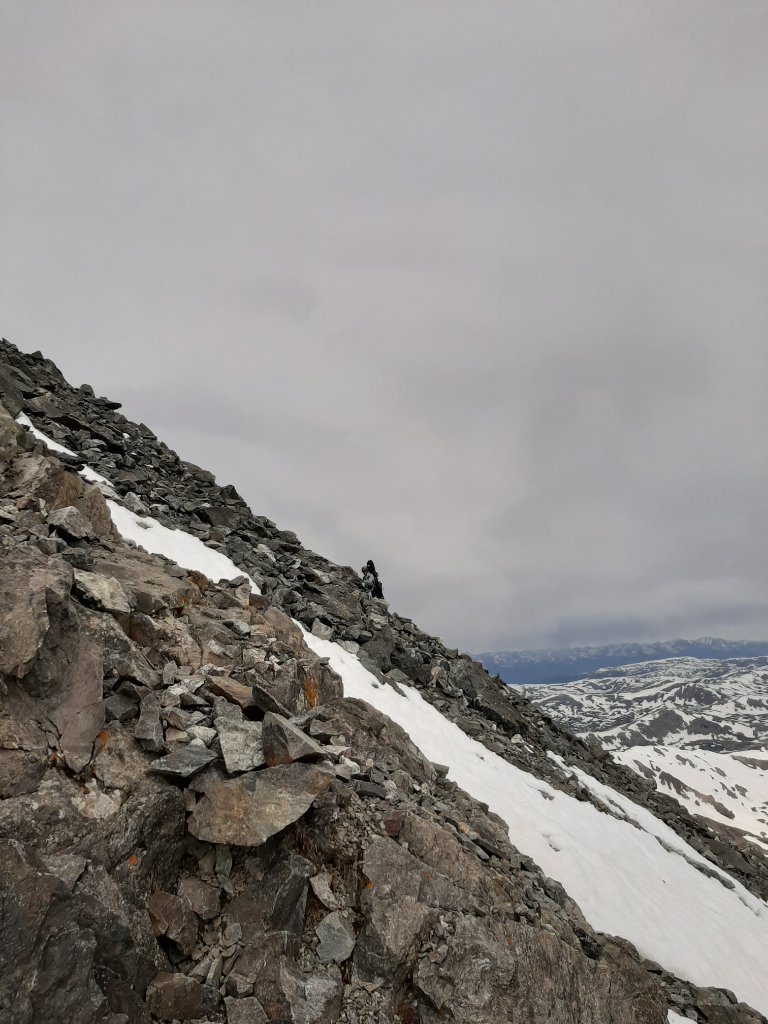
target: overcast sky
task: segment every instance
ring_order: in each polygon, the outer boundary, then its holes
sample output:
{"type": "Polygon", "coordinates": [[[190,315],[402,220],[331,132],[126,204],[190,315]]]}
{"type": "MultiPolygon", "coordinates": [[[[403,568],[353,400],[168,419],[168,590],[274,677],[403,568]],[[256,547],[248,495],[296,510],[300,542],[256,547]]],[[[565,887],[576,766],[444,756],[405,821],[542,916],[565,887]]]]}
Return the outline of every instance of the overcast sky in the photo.
{"type": "Polygon", "coordinates": [[[305,0],[91,0],[0,0],[0,332],[26,350],[42,349],[71,380],[118,399],[181,454],[236,485],[250,504],[329,558],[355,567],[374,557],[392,606],[450,643],[476,650],[717,634],[735,639],[768,637],[768,10],[765,0],[557,0],[305,0]]]}

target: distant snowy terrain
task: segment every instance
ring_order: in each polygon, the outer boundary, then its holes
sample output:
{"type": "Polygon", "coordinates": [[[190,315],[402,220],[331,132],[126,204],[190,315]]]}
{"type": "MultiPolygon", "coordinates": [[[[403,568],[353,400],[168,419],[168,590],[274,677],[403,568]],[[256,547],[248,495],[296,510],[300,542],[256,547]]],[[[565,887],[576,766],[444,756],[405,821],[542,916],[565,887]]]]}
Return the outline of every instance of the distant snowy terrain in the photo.
{"type": "MultiPolygon", "coordinates": [[[[396,721],[429,759],[448,766],[448,777],[505,819],[513,844],[561,883],[595,928],[633,941],[642,955],[698,985],[726,987],[764,1013],[768,1013],[768,978],[764,970],[764,952],[768,946],[768,905],[702,857],[667,826],[643,808],[576,769],[560,765],[564,774],[574,774],[595,796],[605,810],[576,799],[506,761],[459,729],[422,698],[417,690],[403,686],[401,693],[377,680],[354,655],[305,631],[306,642],[341,675],[346,696],[363,699],[396,721]]],[[[110,500],[110,510],[118,530],[129,539],[216,579],[241,574],[236,565],[181,530],[168,530],[154,520],[137,516],[110,500]]]]}
{"type": "Polygon", "coordinates": [[[572,732],[594,738],[614,753],[614,757],[655,782],[658,788],[679,800],[689,811],[737,830],[763,847],[768,849],[768,657],[722,661],[679,658],[602,670],[594,678],[564,685],[525,687],[526,694],[572,732]]]}

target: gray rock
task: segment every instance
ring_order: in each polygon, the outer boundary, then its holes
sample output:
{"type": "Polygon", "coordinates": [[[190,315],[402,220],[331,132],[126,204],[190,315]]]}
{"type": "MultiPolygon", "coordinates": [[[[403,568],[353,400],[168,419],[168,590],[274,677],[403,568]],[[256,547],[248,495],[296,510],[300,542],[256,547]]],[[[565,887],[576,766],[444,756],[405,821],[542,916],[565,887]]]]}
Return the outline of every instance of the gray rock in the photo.
{"type": "Polygon", "coordinates": [[[148,986],[146,998],[147,1005],[151,1013],[163,1020],[183,1020],[198,1019],[206,1016],[215,1009],[218,998],[218,993],[183,974],[160,972],[148,986]]]}
{"type": "Polygon", "coordinates": [[[191,954],[196,944],[198,931],[198,920],[189,903],[178,896],[159,890],[150,897],[148,909],[156,935],[164,935],[174,942],[185,956],[191,954]]]}
{"type": "Polygon", "coordinates": [[[92,524],[75,506],[67,506],[55,510],[48,515],[47,520],[50,526],[54,528],[60,535],[72,540],[84,540],[93,539],[95,535],[92,524]]]}
{"type": "Polygon", "coordinates": [[[236,779],[210,785],[191,815],[188,825],[190,831],[196,838],[210,842],[246,846],[257,846],[301,817],[309,808],[318,795],[326,791],[333,780],[333,774],[325,769],[305,764],[291,764],[246,774],[236,779]]]}
{"type": "Polygon", "coordinates": [[[129,614],[131,610],[131,602],[128,595],[120,582],[114,578],[95,573],[74,569],[74,576],[75,588],[81,596],[99,608],[111,614],[129,614]]]}
{"type": "Polygon", "coordinates": [[[328,641],[332,640],[334,633],[333,627],[324,623],[318,619],[314,619],[311,630],[312,634],[320,639],[328,641]]]}
{"type": "Polygon", "coordinates": [[[178,746],[169,754],[155,761],[150,765],[148,770],[157,773],[183,779],[189,778],[204,768],[217,758],[217,754],[203,746],[186,744],[178,746]]]}
{"type": "Polygon", "coordinates": [[[252,681],[251,688],[251,699],[253,706],[266,713],[271,712],[286,718],[290,717],[290,712],[286,706],[265,688],[255,681],[252,681]]]}
{"type": "Polygon", "coordinates": [[[316,927],[315,931],[320,941],[316,951],[319,958],[323,963],[342,963],[352,955],[356,941],[354,931],[349,922],[344,919],[337,910],[325,916],[316,927]]]}
{"type": "Polygon", "coordinates": [[[249,721],[245,719],[239,707],[219,697],[215,702],[215,727],[217,731],[226,768],[229,773],[243,772],[262,767],[266,763],[262,742],[262,723],[249,721]]]}
{"type": "Polygon", "coordinates": [[[227,1019],[227,1024],[268,1024],[268,1018],[258,999],[254,997],[224,999],[227,1019]]]}
{"type": "Polygon", "coordinates": [[[266,763],[270,766],[283,765],[302,760],[320,760],[326,757],[323,747],[288,720],[268,711],[263,722],[263,747],[266,763]]]}
{"type": "Polygon", "coordinates": [[[195,913],[204,920],[210,920],[218,915],[220,907],[220,892],[218,888],[196,878],[189,877],[182,880],[178,889],[178,894],[181,899],[185,900],[195,913]]]}
{"type": "Polygon", "coordinates": [[[42,859],[49,872],[61,880],[70,893],[87,866],[87,859],[77,854],[60,853],[44,855],[42,859]]]}
{"type": "Polygon", "coordinates": [[[29,671],[52,625],[52,619],[70,592],[72,581],[72,570],[62,560],[46,557],[33,548],[3,549],[3,566],[0,575],[0,674],[21,678],[29,671]]]}
{"type": "Polygon", "coordinates": [[[310,880],[310,884],[314,894],[319,901],[329,910],[335,910],[338,906],[338,902],[330,887],[331,877],[328,872],[322,872],[313,876],[310,880]]]}
{"type": "Polygon", "coordinates": [[[162,725],[160,719],[160,705],[154,693],[149,693],[140,700],[140,714],[135,731],[135,738],[145,750],[155,753],[161,753],[165,750],[162,725]]]}

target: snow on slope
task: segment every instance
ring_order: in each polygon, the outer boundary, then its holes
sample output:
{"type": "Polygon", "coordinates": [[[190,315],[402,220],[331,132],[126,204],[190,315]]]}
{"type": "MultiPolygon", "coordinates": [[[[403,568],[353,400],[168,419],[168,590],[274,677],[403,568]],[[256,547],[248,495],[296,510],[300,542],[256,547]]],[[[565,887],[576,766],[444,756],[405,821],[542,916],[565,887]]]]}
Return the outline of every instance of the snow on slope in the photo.
{"type": "Polygon", "coordinates": [[[377,681],[356,658],[333,643],[305,633],[306,642],[343,677],[345,695],[363,699],[399,723],[429,759],[449,766],[448,777],[476,798],[484,801],[508,823],[511,841],[563,885],[595,929],[619,935],[635,943],[641,954],[662,964],[668,970],[699,985],[728,987],[763,1013],[768,1012],[768,980],[763,969],[768,940],[768,906],[720,871],[727,884],[703,874],[694,864],[713,866],[646,810],[585,775],[583,782],[624,817],[618,818],[563,793],[502,759],[447,720],[414,689],[402,687],[403,695],[377,681]]]}
{"type": "MultiPolygon", "coordinates": [[[[595,929],[625,937],[636,945],[640,953],[699,986],[726,986],[763,1013],[768,1013],[768,980],[763,969],[764,952],[768,947],[768,906],[721,872],[729,887],[696,869],[702,858],[649,812],[585,775],[588,786],[623,817],[615,817],[565,794],[503,760],[449,722],[414,689],[402,686],[402,694],[380,683],[353,655],[304,631],[307,644],[330,663],[343,679],[345,695],[365,700],[400,724],[429,759],[449,766],[449,777],[473,796],[485,802],[508,823],[511,841],[550,875],[561,882],[595,929]]],[[[243,574],[231,561],[180,530],[170,530],[151,519],[142,519],[111,500],[108,505],[119,533],[148,549],[217,580],[243,574]]]]}
{"type": "Polygon", "coordinates": [[[590,679],[559,686],[526,687],[525,693],[571,731],[582,736],[594,736],[623,763],[636,770],[697,815],[740,830],[757,845],[768,847],[768,658],[758,657],[726,661],[678,658],[606,669],[590,679]]]}
{"type": "MultiPolygon", "coordinates": [[[[252,591],[257,594],[261,593],[258,586],[249,575],[239,568],[225,555],[207,546],[198,538],[181,530],[167,528],[154,518],[138,516],[108,496],[115,494],[110,481],[86,465],[79,474],[89,482],[99,484],[107,497],[107,502],[114,525],[123,538],[134,542],[151,554],[160,554],[170,559],[183,568],[200,572],[214,582],[224,579],[230,580],[244,575],[249,581],[252,591]]],[[[25,426],[53,451],[72,456],[77,454],[59,444],[35,427],[26,415],[20,414],[15,421],[25,426]]]]}
{"type": "Polygon", "coordinates": [[[694,813],[737,829],[764,848],[768,850],[768,752],[762,751],[741,754],[722,754],[709,751],[683,750],[667,746],[640,746],[614,752],[614,758],[643,775],[654,780],[658,788],[672,796],[694,813]]]}
{"type": "Polygon", "coordinates": [[[115,527],[123,537],[133,541],[152,554],[160,554],[174,561],[183,568],[200,572],[212,580],[233,579],[239,576],[246,576],[254,593],[259,594],[260,590],[250,576],[239,568],[225,555],[207,546],[198,538],[181,530],[167,528],[153,518],[139,516],[111,499],[107,502],[115,527]]]}
{"type": "Polygon", "coordinates": [[[20,413],[16,418],[16,422],[26,427],[37,439],[42,441],[51,450],[61,454],[72,456],[76,456],[76,453],[55,441],[43,432],[34,426],[32,422],[26,414],[20,413]]]}

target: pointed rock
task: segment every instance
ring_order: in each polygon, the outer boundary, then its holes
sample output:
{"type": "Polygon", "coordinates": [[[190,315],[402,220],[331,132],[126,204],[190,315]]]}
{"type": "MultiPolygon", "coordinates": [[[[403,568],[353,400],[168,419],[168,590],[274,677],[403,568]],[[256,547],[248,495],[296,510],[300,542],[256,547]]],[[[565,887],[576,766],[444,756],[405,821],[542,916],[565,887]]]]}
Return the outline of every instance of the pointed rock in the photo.
{"type": "Polygon", "coordinates": [[[210,785],[189,819],[189,831],[197,838],[208,842],[247,846],[257,846],[301,817],[309,808],[317,796],[326,791],[333,780],[333,774],[324,768],[303,764],[290,764],[246,774],[235,779],[210,785]]]}
{"type": "Polygon", "coordinates": [[[149,766],[149,770],[158,773],[183,779],[188,778],[197,773],[217,758],[217,754],[203,746],[185,744],[179,746],[166,756],[158,759],[149,766]]]}
{"type": "Polygon", "coordinates": [[[140,701],[140,716],[135,731],[135,737],[144,749],[150,752],[161,753],[165,750],[162,726],[160,720],[160,704],[154,694],[149,693],[140,701]]]}
{"type": "Polygon", "coordinates": [[[226,769],[230,774],[252,770],[261,767],[266,763],[262,743],[262,724],[245,720],[238,705],[228,703],[225,699],[219,698],[215,700],[215,727],[218,734],[226,769]]]}
{"type": "Polygon", "coordinates": [[[268,766],[283,765],[302,760],[319,760],[327,757],[323,747],[288,720],[270,712],[266,714],[263,723],[263,735],[262,739],[265,759],[268,766]]]}

